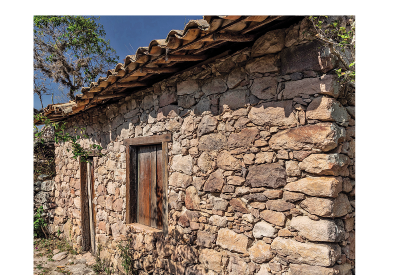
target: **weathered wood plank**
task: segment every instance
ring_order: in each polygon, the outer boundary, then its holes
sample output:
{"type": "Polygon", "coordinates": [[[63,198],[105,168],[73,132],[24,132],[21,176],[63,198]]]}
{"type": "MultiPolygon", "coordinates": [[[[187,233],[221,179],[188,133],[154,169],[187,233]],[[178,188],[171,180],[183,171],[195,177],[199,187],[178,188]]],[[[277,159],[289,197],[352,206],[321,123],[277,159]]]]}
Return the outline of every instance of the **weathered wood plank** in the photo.
{"type": "Polygon", "coordinates": [[[137,205],[138,195],[137,168],[138,170],[137,163],[137,147],[126,146],[126,223],[128,224],[137,222],[137,205]]]}
{"type": "Polygon", "coordinates": [[[162,150],[162,145],[160,144],[161,145],[157,145],[156,156],[157,161],[156,166],[156,187],[157,213],[156,224],[156,228],[161,229],[163,228],[163,214],[164,216],[163,209],[163,171],[162,150]]]}
{"type": "Polygon", "coordinates": [[[168,231],[168,202],[167,198],[168,190],[167,185],[168,187],[168,142],[162,142],[162,186],[163,192],[162,190],[163,198],[163,209],[162,211],[163,215],[162,219],[163,227],[162,227],[164,235],[167,235],[168,231]]]}
{"type": "Polygon", "coordinates": [[[85,162],[80,161],[80,194],[81,204],[80,202],[81,208],[81,216],[82,238],[82,249],[85,251],[89,251],[91,247],[90,232],[89,212],[88,211],[88,203],[87,180],[87,163],[85,162]]]}
{"type": "Polygon", "coordinates": [[[151,167],[150,182],[150,226],[152,227],[156,227],[157,211],[157,199],[156,194],[157,174],[157,156],[156,152],[158,146],[154,145],[153,146],[149,146],[151,151],[150,152],[150,163],[151,167]]]}
{"type": "Polygon", "coordinates": [[[89,222],[90,232],[90,239],[91,245],[90,247],[93,254],[95,253],[95,227],[93,219],[93,207],[92,202],[93,198],[92,191],[93,186],[92,177],[92,169],[93,167],[91,158],[89,158],[89,162],[87,164],[87,191],[88,199],[87,197],[88,203],[89,222]]]}
{"type": "Polygon", "coordinates": [[[151,178],[152,174],[151,163],[152,162],[151,155],[151,151],[153,146],[143,146],[138,148],[138,190],[139,188],[138,197],[138,223],[145,224],[143,225],[151,226],[150,222],[151,196],[151,178]]]}

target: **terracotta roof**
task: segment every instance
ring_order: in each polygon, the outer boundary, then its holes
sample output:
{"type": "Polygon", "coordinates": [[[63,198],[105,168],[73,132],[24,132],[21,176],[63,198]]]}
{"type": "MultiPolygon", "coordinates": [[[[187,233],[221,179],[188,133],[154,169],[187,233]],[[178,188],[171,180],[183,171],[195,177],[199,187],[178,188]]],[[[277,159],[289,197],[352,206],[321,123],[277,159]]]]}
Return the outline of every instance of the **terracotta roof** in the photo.
{"type": "MultiPolygon", "coordinates": [[[[183,30],[171,30],[165,39],[152,40],[148,47],[139,47],[135,54],[126,56],[124,64],[120,63],[113,69],[108,71],[106,77],[100,77],[97,82],[92,82],[89,87],[82,87],[81,94],[76,95],[76,99],[67,103],[48,105],[43,111],[45,116],[54,121],[58,121],[75,114],[104,103],[109,99],[123,97],[131,94],[142,87],[151,85],[160,73],[168,76],[184,69],[186,65],[190,66],[210,58],[209,49],[222,47],[226,43],[233,43],[250,42],[256,39],[255,32],[272,21],[277,20],[281,16],[205,16],[200,20],[192,20],[187,23],[183,30]]],[[[34,124],[41,124],[36,120],[34,124]]]]}

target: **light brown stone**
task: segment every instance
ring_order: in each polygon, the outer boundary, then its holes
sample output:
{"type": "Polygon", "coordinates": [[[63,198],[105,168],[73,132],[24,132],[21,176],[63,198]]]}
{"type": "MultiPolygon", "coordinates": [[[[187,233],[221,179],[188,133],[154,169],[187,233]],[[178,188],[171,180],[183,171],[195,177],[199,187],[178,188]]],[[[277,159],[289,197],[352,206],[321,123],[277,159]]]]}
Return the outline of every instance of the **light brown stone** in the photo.
{"type": "Polygon", "coordinates": [[[227,140],[225,136],[223,134],[219,133],[214,133],[210,134],[204,135],[200,138],[198,148],[201,151],[206,151],[219,150],[226,146],[227,144],[227,140]]]}
{"type": "Polygon", "coordinates": [[[338,242],[343,240],[345,232],[343,226],[343,221],[337,222],[333,220],[327,220],[321,219],[317,221],[313,220],[306,216],[300,216],[296,217],[293,217],[290,223],[291,227],[297,230],[301,236],[311,241],[322,242],[338,242]]]}
{"type": "Polygon", "coordinates": [[[222,255],[221,253],[211,249],[202,249],[199,256],[199,260],[201,263],[203,265],[210,270],[216,271],[217,272],[221,272],[222,268],[221,266],[222,264],[222,255]]]}
{"type": "Polygon", "coordinates": [[[249,172],[246,179],[249,184],[253,187],[260,187],[265,186],[275,188],[281,187],[286,185],[286,174],[285,170],[282,166],[277,163],[273,163],[271,164],[266,164],[250,166],[249,168],[249,172]]]}
{"type": "Polygon", "coordinates": [[[220,152],[217,158],[217,166],[222,169],[225,170],[237,170],[241,169],[241,164],[240,160],[237,159],[231,155],[228,151],[225,150],[220,152]]]}
{"type": "Polygon", "coordinates": [[[198,136],[202,136],[202,135],[210,133],[214,131],[218,123],[217,119],[215,117],[209,116],[204,116],[198,125],[197,132],[198,136]]]}
{"type": "Polygon", "coordinates": [[[256,263],[262,263],[270,261],[273,257],[274,256],[271,250],[271,247],[263,241],[259,240],[260,241],[255,242],[253,246],[249,249],[250,257],[251,260],[256,263]]]}
{"type": "Polygon", "coordinates": [[[287,176],[295,177],[296,176],[301,176],[301,171],[298,165],[299,163],[297,161],[289,160],[290,161],[286,161],[286,170],[287,176]]]}
{"type": "Polygon", "coordinates": [[[247,208],[245,203],[239,199],[237,198],[232,198],[229,203],[235,211],[236,211],[247,214],[250,211],[247,208]]]}
{"type": "Polygon", "coordinates": [[[341,125],[347,125],[349,120],[349,116],[346,108],[341,105],[338,101],[333,98],[324,97],[320,97],[313,100],[309,105],[306,112],[306,119],[313,119],[323,121],[334,121],[341,125]]]}
{"type": "Polygon", "coordinates": [[[242,234],[238,234],[233,231],[226,228],[223,228],[218,231],[218,234],[216,244],[222,247],[222,248],[241,253],[247,253],[247,249],[249,240],[246,236],[242,234]]]}
{"type": "Polygon", "coordinates": [[[301,193],[290,192],[288,191],[284,191],[283,196],[283,200],[290,202],[294,202],[305,199],[305,195],[301,193]]]}
{"type": "Polygon", "coordinates": [[[193,133],[193,132],[196,127],[196,122],[193,116],[187,116],[184,120],[182,125],[181,128],[181,133],[185,135],[189,135],[193,133]]]}
{"type": "Polygon", "coordinates": [[[123,201],[120,197],[119,199],[115,200],[113,204],[113,210],[119,212],[121,212],[123,207],[123,201]]]}
{"type": "Polygon", "coordinates": [[[172,186],[182,188],[186,188],[191,185],[193,180],[191,176],[181,173],[177,172],[173,172],[169,178],[168,180],[169,182],[169,186],[172,186]]]}
{"type": "Polygon", "coordinates": [[[262,210],[264,210],[266,207],[266,203],[258,202],[251,202],[250,205],[251,207],[256,208],[262,210]]]}
{"type": "Polygon", "coordinates": [[[300,80],[287,82],[283,91],[283,99],[292,99],[296,97],[300,97],[302,95],[312,95],[317,94],[328,95],[337,98],[339,94],[339,84],[336,77],[332,75],[324,75],[318,78],[307,78],[300,80]]]}
{"type": "Polygon", "coordinates": [[[293,236],[292,231],[291,233],[288,229],[284,228],[285,229],[280,229],[278,233],[278,236],[281,237],[291,237],[293,236]]]}
{"type": "Polygon", "coordinates": [[[324,197],[337,197],[342,190],[342,177],[307,177],[296,181],[288,183],[284,188],[286,190],[296,192],[300,192],[311,196],[324,197]]]}
{"type": "Polygon", "coordinates": [[[205,231],[198,231],[197,234],[197,239],[196,241],[197,245],[204,247],[212,247],[214,242],[215,242],[216,238],[217,237],[213,234],[209,232],[205,231]]]}
{"type": "Polygon", "coordinates": [[[206,181],[204,187],[204,191],[211,192],[221,192],[222,186],[223,188],[224,181],[222,173],[220,170],[216,170],[214,173],[210,174],[209,178],[206,181]]]}
{"type": "Polygon", "coordinates": [[[202,171],[204,173],[205,173],[213,168],[213,161],[211,155],[207,152],[203,152],[198,159],[197,164],[202,171]]]}
{"type": "Polygon", "coordinates": [[[300,206],[308,212],[315,215],[323,217],[340,217],[344,216],[352,211],[352,208],[346,195],[342,193],[340,193],[337,198],[333,199],[312,197],[307,198],[300,203],[300,206]]]}
{"type": "Polygon", "coordinates": [[[295,205],[289,202],[287,202],[283,200],[268,200],[266,204],[267,209],[282,212],[287,211],[293,208],[295,208],[295,205]]]}
{"type": "Polygon", "coordinates": [[[252,144],[259,133],[258,129],[254,127],[250,128],[246,128],[242,130],[238,133],[231,133],[228,139],[228,146],[229,148],[248,147],[252,146],[252,144]]]}
{"type": "Polygon", "coordinates": [[[184,174],[191,175],[192,173],[192,156],[188,155],[187,156],[175,155],[172,160],[172,163],[171,168],[176,171],[186,173],[184,174]]]}
{"type": "Polygon", "coordinates": [[[227,179],[227,184],[238,186],[242,185],[245,181],[246,180],[242,177],[238,176],[228,176],[227,179]]]}
{"type": "Polygon", "coordinates": [[[185,204],[186,208],[190,210],[199,210],[200,208],[200,199],[198,195],[198,192],[194,186],[190,186],[186,189],[185,204]]]}
{"type": "Polygon", "coordinates": [[[254,238],[271,237],[273,238],[277,232],[277,230],[270,224],[264,221],[259,221],[261,222],[256,223],[253,229],[253,234],[254,238]]]}
{"type": "Polygon", "coordinates": [[[282,190],[267,190],[263,192],[263,196],[264,195],[269,199],[277,199],[282,198],[283,192],[282,190]]]}
{"type": "Polygon", "coordinates": [[[255,164],[271,163],[275,161],[276,159],[276,154],[273,152],[261,152],[256,154],[255,164]]]}
{"type": "Polygon", "coordinates": [[[250,272],[250,265],[241,258],[237,256],[231,256],[227,267],[228,275],[248,274],[252,274],[250,272]]]}
{"type": "Polygon", "coordinates": [[[276,237],[273,241],[271,246],[272,250],[281,255],[286,257],[291,263],[306,264],[320,266],[332,266],[341,255],[341,250],[339,244],[332,244],[330,245],[324,244],[304,243],[298,242],[292,239],[287,239],[280,237],[276,237]]]}
{"type": "Polygon", "coordinates": [[[291,275],[335,275],[340,274],[336,268],[329,268],[317,266],[313,266],[302,264],[290,264],[290,269],[291,275]]]}
{"type": "Polygon", "coordinates": [[[284,126],[289,127],[297,125],[297,120],[294,113],[291,100],[285,100],[287,101],[271,102],[263,103],[251,108],[250,113],[249,111],[248,117],[254,124],[264,126],[264,125],[273,126],[284,126]]]}
{"type": "Polygon", "coordinates": [[[285,33],[284,29],[278,29],[276,30],[270,31],[258,38],[254,43],[251,52],[251,57],[255,57],[273,53],[279,52],[284,48],[285,40],[285,33]]]}
{"type": "Polygon", "coordinates": [[[349,163],[349,159],[346,155],[335,153],[333,154],[313,154],[304,159],[299,165],[300,169],[304,170],[310,173],[320,175],[331,175],[335,176],[342,175],[342,173],[349,163]]]}
{"type": "Polygon", "coordinates": [[[324,152],[329,151],[337,147],[338,143],[344,139],[346,134],[344,129],[332,123],[320,123],[322,124],[309,125],[303,126],[282,131],[272,136],[269,142],[270,147],[275,150],[283,149],[296,150],[312,150],[315,152],[324,152]]]}
{"type": "Polygon", "coordinates": [[[273,224],[280,226],[284,226],[285,224],[285,216],[283,213],[269,210],[265,210],[260,213],[261,218],[266,221],[273,224]]]}

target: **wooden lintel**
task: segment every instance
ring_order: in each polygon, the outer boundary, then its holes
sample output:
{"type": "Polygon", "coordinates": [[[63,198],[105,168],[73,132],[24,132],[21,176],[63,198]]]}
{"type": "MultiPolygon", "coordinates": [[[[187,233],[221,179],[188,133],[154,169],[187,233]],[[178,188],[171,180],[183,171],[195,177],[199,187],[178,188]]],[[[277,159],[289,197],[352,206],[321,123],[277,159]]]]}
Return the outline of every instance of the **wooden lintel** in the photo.
{"type": "Polygon", "coordinates": [[[202,61],[206,59],[208,57],[205,55],[201,55],[197,56],[191,55],[168,55],[166,56],[166,60],[167,62],[176,61],[202,61]]]}
{"type": "Polygon", "coordinates": [[[170,132],[169,134],[157,135],[145,137],[141,137],[126,139],[123,141],[125,146],[135,146],[148,145],[171,141],[172,134],[171,136],[170,132]]]}
{"type": "Polygon", "coordinates": [[[131,88],[136,87],[147,86],[147,84],[142,82],[124,82],[122,83],[115,83],[115,87],[118,88],[131,88]]]}
{"type": "Polygon", "coordinates": [[[218,41],[222,40],[226,41],[237,42],[249,42],[254,40],[255,39],[255,35],[247,35],[228,33],[217,33],[213,35],[213,40],[218,41]]]}

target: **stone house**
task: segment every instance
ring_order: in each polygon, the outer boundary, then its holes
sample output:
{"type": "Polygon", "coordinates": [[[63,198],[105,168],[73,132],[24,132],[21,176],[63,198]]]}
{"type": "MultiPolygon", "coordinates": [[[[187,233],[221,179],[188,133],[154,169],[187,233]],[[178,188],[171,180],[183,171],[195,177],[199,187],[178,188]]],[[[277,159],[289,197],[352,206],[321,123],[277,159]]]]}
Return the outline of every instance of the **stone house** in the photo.
{"type": "Polygon", "coordinates": [[[166,40],[153,40],[147,48],[139,48],[135,56],[129,56],[104,78],[82,90],[82,94],[70,103],[51,105],[45,109],[45,115],[53,120],[66,121],[70,132],[76,127],[85,127],[89,138],[82,140],[82,145],[101,144],[103,156],[91,156],[91,163],[82,163],[71,158],[70,144],[56,145],[56,176],[54,182],[54,199],[53,220],[50,225],[51,232],[62,231],[61,237],[69,240],[75,248],[96,252],[101,247],[100,255],[121,271],[121,259],[116,245],[130,239],[132,245],[135,268],[142,274],[354,274],[355,214],[355,133],[354,90],[342,90],[334,70],[338,62],[324,45],[317,41],[312,26],[306,18],[289,16],[205,16],[204,20],[188,22],[183,31],[170,31],[166,40]]]}

